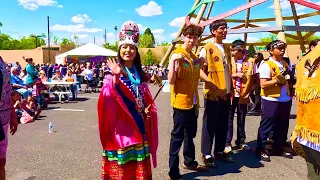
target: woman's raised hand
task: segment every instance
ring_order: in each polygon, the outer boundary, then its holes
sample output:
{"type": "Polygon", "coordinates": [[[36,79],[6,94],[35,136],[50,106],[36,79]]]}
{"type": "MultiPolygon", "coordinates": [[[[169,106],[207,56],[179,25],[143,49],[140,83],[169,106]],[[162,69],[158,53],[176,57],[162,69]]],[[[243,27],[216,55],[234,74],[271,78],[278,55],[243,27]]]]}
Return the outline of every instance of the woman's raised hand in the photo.
{"type": "Polygon", "coordinates": [[[115,58],[110,58],[109,60],[108,58],[106,65],[107,63],[107,65],[110,69],[113,74],[116,75],[120,75],[121,73],[121,69],[120,65],[115,58]]]}

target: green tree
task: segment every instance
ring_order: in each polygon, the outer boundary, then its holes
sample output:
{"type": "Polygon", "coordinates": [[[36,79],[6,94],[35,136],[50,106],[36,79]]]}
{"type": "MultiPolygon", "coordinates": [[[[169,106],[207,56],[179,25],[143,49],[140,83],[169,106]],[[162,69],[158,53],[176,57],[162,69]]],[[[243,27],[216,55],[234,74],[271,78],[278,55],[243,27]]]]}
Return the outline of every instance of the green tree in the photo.
{"type": "Polygon", "coordinates": [[[75,43],[76,47],[79,47],[79,37],[78,36],[74,34],[73,37],[73,42],[75,43]]]}
{"type": "MultiPolygon", "coordinates": [[[[314,34],[314,35],[311,36],[306,39],[303,40],[307,41],[311,41],[315,39],[320,39],[320,36],[314,34]]],[[[286,41],[289,42],[298,41],[289,37],[286,37],[286,41]]],[[[303,32],[301,33],[303,37],[304,36],[308,33],[306,32],[303,32]]],[[[295,33],[291,34],[293,35],[297,35],[296,31],[295,33]]]]}
{"type": "Polygon", "coordinates": [[[4,34],[0,34],[0,49],[3,50],[11,50],[12,48],[12,41],[13,39],[8,35],[4,34]]]}
{"type": "Polygon", "coordinates": [[[140,36],[139,41],[139,47],[142,48],[154,48],[155,46],[155,39],[153,34],[150,29],[151,28],[147,28],[144,33],[140,36]]]}
{"type": "Polygon", "coordinates": [[[58,40],[60,39],[56,36],[53,36],[53,43],[56,45],[58,45],[58,40]]]}
{"type": "Polygon", "coordinates": [[[20,40],[20,49],[33,49],[37,47],[35,46],[40,46],[45,45],[45,41],[40,37],[34,38],[36,37],[32,37],[32,36],[36,36],[32,34],[27,37],[22,37],[20,40]]]}
{"type": "Polygon", "coordinates": [[[153,33],[152,33],[150,28],[147,28],[144,33],[144,35],[150,35],[152,39],[152,43],[155,44],[155,39],[153,33]]]}
{"type": "Polygon", "coordinates": [[[164,41],[162,42],[157,46],[170,46],[171,44],[171,43],[164,41]]]}
{"type": "Polygon", "coordinates": [[[260,38],[259,42],[271,42],[275,40],[277,40],[277,35],[273,34],[269,34],[269,36],[268,37],[264,37],[260,38]]]}
{"type": "Polygon", "coordinates": [[[118,52],[118,46],[119,42],[117,41],[113,44],[107,43],[103,44],[103,47],[107,49],[114,50],[112,51],[118,52]]]}
{"type": "Polygon", "coordinates": [[[1,21],[0,23],[0,27],[4,26],[3,25],[1,21]]]}
{"type": "Polygon", "coordinates": [[[76,48],[77,46],[75,42],[70,39],[66,38],[62,38],[60,45],[63,46],[67,47],[76,48]]]}
{"type": "Polygon", "coordinates": [[[148,49],[147,53],[145,54],[142,53],[141,56],[142,64],[145,65],[149,66],[154,64],[158,62],[157,59],[157,57],[152,53],[151,49],[148,49]]]}
{"type": "Polygon", "coordinates": [[[20,39],[14,39],[8,35],[4,34],[0,34],[0,49],[7,50],[17,50],[30,49],[34,49],[38,44],[38,46],[45,45],[45,41],[44,40],[40,38],[35,38],[31,36],[33,35],[29,35],[29,37],[23,37],[20,39]],[[36,43],[37,41],[37,45],[36,43]]]}
{"type": "Polygon", "coordinates": [[[153,48],[155,47],[153,42],[152,35],[148,34],[143,34],[139,39],[139,48],[153,48]]]}
{"type": "Polygon", "coordinates": [[[254,45],[250,45],[248,51],[248,56],[251,58],[253,58],[256,52],[254,47],[252,46],[254,45]]]}
{"type": "MultiPolygon", "coordinates": [[[[267,37],[260,38],[259,42],[271,42],[275,40],[277,40],[277,35],[273,34],[271,34],[267,37]]],[[[303,40],[307,41],[310,41],[315,39],[319,39],[320,37],[320,36],[316,35],[313,35],[311,36],[308,38],[303,40]]],[[[286,41],[289,42],[291,42],[298,41],[289,37],[286,37],[286,41]]],[[[303,36],[307,34],[306,32],[302,32],[302,36],[303,36]]],[[[292,33],[292,35],[297,35],[297,33],[292,33]]]]}

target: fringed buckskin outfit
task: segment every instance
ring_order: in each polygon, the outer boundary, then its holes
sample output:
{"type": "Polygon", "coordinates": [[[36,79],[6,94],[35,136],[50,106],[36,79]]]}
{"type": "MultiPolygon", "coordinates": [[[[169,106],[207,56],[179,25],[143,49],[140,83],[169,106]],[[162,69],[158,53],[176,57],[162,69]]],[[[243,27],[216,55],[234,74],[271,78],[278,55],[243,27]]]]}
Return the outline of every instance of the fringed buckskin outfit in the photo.
{"type": "Polygon", "coordinates": [[[197,56],[192,52],[189,54],[185,49],[180,46],[178,46],[173,52],[170,57],[171,64],[176,58],[174,57],[181,53],[185,57],[177,60],[176,65],[179,65],[178,69],[176,69],[177,75],[175,83],[171,85],[171,104],[173,108],[173,120],[174,126],[171,135],[169,154],[169,166],[170,170],[169,173],[169,177],[173,179],[177,179],[181,178],[179,167],[179,152],[183,142],[184,142],[183,148],[184,162],[184,166],[197,166],[197,162],[195,160],[195,146],[193,140],[196,136],[197,130],[198,107],[199,102],[198,91],[198,86],[200,75],[200,71],[202,64],[197,56]]]}
{"type": "Polygon", "coordinates": [[[230,48],[222,44],[218,44],[214,42],[209,42],[201,49],[200,56],[206,59],[206,62],[208,73],[207,75],[209,79],[218,89],[226,94],[225,96],[220,96],[215,90],[211,89],[207,83],[204,83],[204,104],[205,108],[204,110],[202,132],[201,147],[201,151],[202,155],[207,157],[212,155],[212,150],[213,140],[215,139],[214,153],[221,153],[224,151],[228,129],[229,110],[230,106],[230,100],[233,89],[231,74],[231,59],[230,48]]]}
{"type": "Polygon", "coordinates": [[[320,62],[320,48],[319,44],[316,48],[309,53],[297,64],[296,69],[296,74],[297,80],[295,93],[297,102],[297,115],[296,124],[295,128],[293,132],[293,147],[296,152],[300,155],[306,159],[308,170],[308,179],[320,179],[320,174],[319,176],[320,168],[320,113],[319,109],[320,103],[320,68],[319,70],[320,62]]]}

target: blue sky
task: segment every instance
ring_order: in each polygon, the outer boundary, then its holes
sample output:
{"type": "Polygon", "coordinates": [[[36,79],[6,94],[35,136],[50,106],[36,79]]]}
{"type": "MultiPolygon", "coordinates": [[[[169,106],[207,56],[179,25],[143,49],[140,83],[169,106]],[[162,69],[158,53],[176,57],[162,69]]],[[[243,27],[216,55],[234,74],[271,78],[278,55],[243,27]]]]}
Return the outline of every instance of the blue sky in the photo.
{"type": "MultiPolygon", "coordinates": [[[[146,0],[75,0],[1,0],[0,13],[0,20],[3,24],[0,31],[10,35],[15,38],[26,36],[32,33],[35,34],[47,33],[47,22],[46,17],[50,15],[50,29],[51,33],[61,39],[64,37],[70,38],[75,34],[80,37],[79,43],[93,42],[94,36],[97,44],[102,44],[104,41],[103,35],[106,28],[107,32],[107,42],[115,42],[118,32],[114,31],[114,26],[118,26],[119,30],[124,21],[129,20],[135,21],[139,25],[141,34],[147,26],[150,28],[154,34],[158,43],[174,39],[176,33],[183,22],[185,17],[194,3],[194,0],[156,0],[152,1],[146,0]]],[[[244,4],[248,1],[246,0],[221,0],[215,3],[210,16],[213,17],[244,4]]],[[[255,18],[274,17],[274,12],[271,6],[273,1],[271,1],[255,7],[251,12],[251,18],[255,18]]],[[[300,20],[302,25],[319,25],[320,17],[317,16],[307,19],[300,20]]],[[[281,0],[283,16],[288,16],[292,15],[289,4],[287,0],[281,0]]],[[[312,12],[313,10],[299,6],[297,6],[298,14],[312,12]]],[[[249,34],[249,41],[255,41],[264,34],[249,34]]],[[[227,41],[244,37],[243,35],[229,35],[227,41]]],[[[229,18],[245,18],[245,11],[229,18]]],[[[266,26],[275,25],[273,23],[260,23],[257,25],[266,26]]],[[[320,4],[320,0],[310,0],[313,2],[320,4]]],[[[285,24],[293,24],[293,21],[285,21],[285,24]]],[[[238,24],[229,24],[230,27],[238,24]]]]}

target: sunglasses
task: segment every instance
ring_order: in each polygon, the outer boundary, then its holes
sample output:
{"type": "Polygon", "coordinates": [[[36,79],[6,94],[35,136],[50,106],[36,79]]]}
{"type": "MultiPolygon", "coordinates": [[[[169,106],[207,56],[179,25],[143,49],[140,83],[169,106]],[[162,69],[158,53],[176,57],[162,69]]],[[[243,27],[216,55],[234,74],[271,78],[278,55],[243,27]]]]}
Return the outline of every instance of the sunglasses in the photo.
{"type": "Polygon", "coordinates": [[[233,51],[237,51],[240,52],[244,50],[242,49],[238,49],[234,48],[230,50],[233,52],[233,51]]]}

